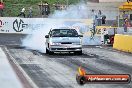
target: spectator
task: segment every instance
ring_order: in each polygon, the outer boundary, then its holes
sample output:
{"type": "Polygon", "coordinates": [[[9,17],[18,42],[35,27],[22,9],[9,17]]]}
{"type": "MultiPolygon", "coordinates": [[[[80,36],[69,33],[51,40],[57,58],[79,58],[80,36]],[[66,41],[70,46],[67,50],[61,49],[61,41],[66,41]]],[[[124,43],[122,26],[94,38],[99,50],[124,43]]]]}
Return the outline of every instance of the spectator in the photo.
{"type": "Polygon", "coordinates": [[[128,14],[125,13],[125,11],[123,11],[123,15],[122,15],[124,22],[126,18],[127,20],[128,18],[128,14]]]}
{"type": "Polygon", "coordinates": [[[57,2],[55,5],[55,9],[58,10],[59,10],[59,4],[57,2]]]}
{"type": "Polygon", "coordinates": [[[97,17],[97,15],[96,15],[94,10],[92,8],[92,12],[91,16],[92,14],[93,24],[93,29],[92,30],[94,35],[96,31],[96,29],[97,17]]]}
{"type": "Polygon", "coordinates": [[[60,10],[60,9],[59,6],[60,8],[60,3],[58,2],[56,2],[55,7],[56,10],[60,10]]]}
{"type": "Polygon", "coordinates": [[[102,24],[106,24],[106,16],[104,14],[102,17],[102,24]]]}
{"type": "Polygon", "coordinates": [[[123,20],[124,32],[127,32],[128,22],[129,24],[128,18],[128,14],[125,13],[125,11],[123,11],[123,16],[122,14],[123,20]]]}
{"type": "Polygon", "coordinates": [[[102,22],[102,13],[100,9],[97,15],[97,20],[98,26],[101,26],[102,22]]]}
{"type": "Polygon", "coordinates": [[[32,12],[32,7],[29,8],[29,13],[27,17],[30,18],[32,18],[33,14],[32,16],[33,10],[32,12]]]}
{"type": "Polygon", "coordinates": [[[19,16],[23,16],[25,19],[25,8],[22,8],[21,12],[19,12],[21,13],[17,15],[19,16]]]}
{"type": "Polygon", "coordinates": [[[104,36],[104,44],[108,44],[109,40],[109,37],[108,32],[105,28],[104,30],[104,34],[103,32],[104,36]]]}
{"type": "Polygon", "coordinates": [[[42,11],[42,15],[46,15],[45,16],[50,14],[50,8],[48,3],[46,2],[41,6],[43,6],[42,11]]]}
{"type": "Polygon", "coordinates": [[[95,11],[92,9],[91,18],[92,16],[93,21],[95,21],[96,17],[95,11]]]}
{"type": "Polygon", "coordinates": [[[125,18],[124,23],[124,32],[127,32],[128,23],[129,23],[127,18],[126,20],[125,18]]]}
{"type": "Polygon", "coordinates": [[[1,0],[0,2],[0,16],[3,17],[3,14],[4,4],[1,0]]]}

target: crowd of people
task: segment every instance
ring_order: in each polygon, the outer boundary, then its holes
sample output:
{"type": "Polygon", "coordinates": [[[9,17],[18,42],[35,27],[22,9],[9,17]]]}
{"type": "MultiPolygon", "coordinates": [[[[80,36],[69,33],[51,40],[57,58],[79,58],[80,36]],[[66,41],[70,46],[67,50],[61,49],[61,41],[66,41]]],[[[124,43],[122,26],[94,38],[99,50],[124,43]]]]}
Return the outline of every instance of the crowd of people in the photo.
{"type": "Polygon", "coordinates": [[[107,23],[106,22],[105,19],[106,21],[106,16],[102,14],[101,10],[98,11],[98,13],[95,13],[95,10],[92,9],[91,17],[92,15],[91,19],[92,18],[94,23],[96,26],[100,26],[107,23]]]}
{"type": "MultiPolygon", "coordinates": [[[[32,6],[27,9],[24,7],[22,8],[17,16],[19,17],[23,17],[26,18],[24,17],[28,18],[32,18],[33,16],[33,10],[32,6]],[[29,12],[26,12],[27,11],[29,12]],[[26,14],[27,13],[29,14],[26,14]]],[[[50,8],[48,3],[47,2],[43,3],[41,4],[43,5],[39,6],[41,11],[41,15],[49,15],[50,13],[50,8]]],[[[2,1],[0,1],[0,17],[3,17],[4,16],[3,11],[4,13],[4,7],[5,9],[4,2],[2,1]]]]}
{"type": "Polygon", "coordinates": [[[96,26],[101,26],[105,24],[106,24],[106,16],[102,14],[101,10],[99,10],[96,14],[95,9],[94,11],[92,8],[91,17],[93,20],[93,26],[91,30],[92,36],[93,34],[93,37],[96,32],[96,26]]]}

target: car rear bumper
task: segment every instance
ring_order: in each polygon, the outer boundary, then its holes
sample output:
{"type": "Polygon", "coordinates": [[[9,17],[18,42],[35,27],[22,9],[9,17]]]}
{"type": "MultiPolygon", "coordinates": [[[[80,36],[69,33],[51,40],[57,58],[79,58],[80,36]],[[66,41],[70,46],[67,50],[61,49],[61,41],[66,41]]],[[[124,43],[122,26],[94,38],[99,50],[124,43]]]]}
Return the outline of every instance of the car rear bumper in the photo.
{"type": "Polygon", "coordinates": [[[55,52],[71,52],[78,51],[82,51],[82,45],[67,45],[69,46],[63,45],[52,45],[51,47],[50,45],[50,49],[49,47],[50,51],[55,52]]]}

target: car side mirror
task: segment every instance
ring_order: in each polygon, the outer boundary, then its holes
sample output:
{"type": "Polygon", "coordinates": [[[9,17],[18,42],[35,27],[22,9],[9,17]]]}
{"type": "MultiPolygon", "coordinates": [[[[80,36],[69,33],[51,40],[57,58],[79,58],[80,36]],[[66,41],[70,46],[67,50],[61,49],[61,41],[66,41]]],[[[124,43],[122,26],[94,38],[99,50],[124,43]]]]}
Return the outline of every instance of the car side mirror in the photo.
{"type": "Polygon", "coordinates": [[[83,37],[83,35],[79,35],[79,37],[83,37]]]}
{"type": "Polygon", "coordinates": [[[46,35],[45,38],[49,38],[49,35],[46,35]]]}

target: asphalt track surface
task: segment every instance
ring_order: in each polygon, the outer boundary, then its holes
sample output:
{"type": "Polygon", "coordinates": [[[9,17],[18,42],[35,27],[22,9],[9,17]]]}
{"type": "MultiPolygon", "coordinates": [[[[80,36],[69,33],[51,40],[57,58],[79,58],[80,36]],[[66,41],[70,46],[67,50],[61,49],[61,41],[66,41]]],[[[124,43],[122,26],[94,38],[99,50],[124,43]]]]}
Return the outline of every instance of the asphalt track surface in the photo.
{"type": "Polygon", "coordinates": [[[81,66],[86,70],[88,74],[130,74],[132,77],[132,54],[128,53],[126,53],[114,50],[111,48],[105,47],[107,48],[95,47],[84,47],[83,50],[83,55],[78,55],[70,54],[66,53],[62,54],[46,55],[48,54],[43,53],[33,50],[27,49],[23,47],[18,46],[17,44],[21,44],[21,39],[25,37],[25,35],[17,35],[13,34],[15,35],[0,35],[0,39],[3,39],[4,41],[0,40],[0,44],[2,45],[6,45],[10,53],[23,69],[32,80],[38,87],[39,88],[132,88],[132,84],[131,82],[128,84],[87,84],[83,86],[78,85],[76,81],[76,76],[78,67],[81,66]],[[10,38],[7,37],[10,36],[10,38]]]}
{"type": "Polygon", "coordinates": [[[27,36],[25,34],[19,35],[21,34],[6,34],[2,33],[4,34],[0,34],[0,45],[17,45],[15,44],[19,45],[18,44],[20,45],[21,44],[21,40],[27,36]]]}

